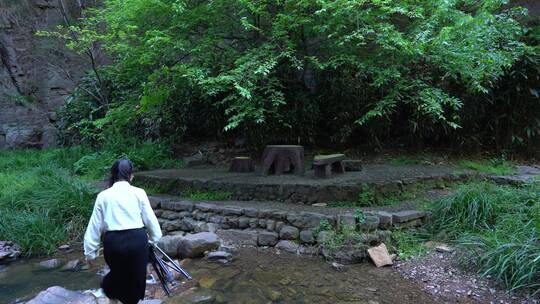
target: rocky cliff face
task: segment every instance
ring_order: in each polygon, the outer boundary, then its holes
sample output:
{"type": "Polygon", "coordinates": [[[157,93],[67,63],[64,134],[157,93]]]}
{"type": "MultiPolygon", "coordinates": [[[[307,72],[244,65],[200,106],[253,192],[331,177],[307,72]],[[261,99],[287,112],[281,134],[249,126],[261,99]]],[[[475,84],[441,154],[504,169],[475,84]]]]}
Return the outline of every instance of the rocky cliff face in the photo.
{"type": "Polygon", "coordinates": [[[63,23],[64,17],[61,10],[63,8],[68,18],[73,18],[76,13],[76,6],[81,4],[80,0],[69,1],[65,0],[0,0],[0,148],[29,147],[48,147],[54,145],[56,141],[56,131],[54,125],[56,118],[55,109],[62,105],[66,96],[75,86],[82,73],[87,67],[83,59],[63,47],[61,42],[46,38],[37,37],[35,33],[39,30],[52,30],[58,25],[63,23]]]}

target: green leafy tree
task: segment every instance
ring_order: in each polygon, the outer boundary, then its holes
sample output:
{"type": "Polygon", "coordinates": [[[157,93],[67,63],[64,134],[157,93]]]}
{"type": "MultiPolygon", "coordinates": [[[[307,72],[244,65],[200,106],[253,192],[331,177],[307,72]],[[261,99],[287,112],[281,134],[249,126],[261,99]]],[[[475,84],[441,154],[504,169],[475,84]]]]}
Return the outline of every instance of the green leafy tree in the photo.
{"type": "Polygon", "coordinates": [[[533,49],[522,38],[528,29],[522,21],[527,12],[518,8],[506,9],[507,0],[425,0],[421,1],[395,0],[249,0],[106,0],[101,8],[89,12],[80,24],[69,29],[77,34],[76,49],[98,42],[115,62],[107,69],[128,98],[117,102],[139,107],[135,115],[151,118],[161,136],[182,130],[181,134],[198,134],[207,129],[249,134],[252,139],[262,141],[300,139],[305,142],[314,142],[316,137],[327,137],[333,142],[347,141],[359,130],[381,130],[373,133],[374,140],[382,134],[389,135],[388,127],[398,127],[409,135],[427,137],[431,135],[452,133],[463,125],[463,106],[480,99],[463,97],[489,94],[494,86],[516,62],[533,49]]]}

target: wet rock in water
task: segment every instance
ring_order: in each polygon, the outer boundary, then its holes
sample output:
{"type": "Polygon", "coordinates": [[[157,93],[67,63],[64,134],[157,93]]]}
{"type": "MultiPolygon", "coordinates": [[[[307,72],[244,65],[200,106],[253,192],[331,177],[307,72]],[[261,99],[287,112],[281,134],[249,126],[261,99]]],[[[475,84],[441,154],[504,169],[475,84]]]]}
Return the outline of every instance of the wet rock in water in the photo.
{"type": "Polygon", "coordinates": [[[202,293],[195,293],[185,297],[185,301],[186,303],[195,304],[209,304],[214,303],[216,299],[214,295],[210,294],[202,293]]]}
{"type": "Polygon", "coordinates": [[[228,252],[224,251],[214,251],[207,254],[206,258],[211,261],[224,260],[231,260],[232,258],[232,254],[228,252]]]}
{"type": "Polygon", "coordinates": [[[269,289],[268,291],[267,289],[265,293],[267,297],[268,298],[272,301],[278,301],[281,297],[282,296],[281,292],[278,291],[273,289],[269,289]]]}
{"type": "Polygon", "coordinates": [[[287,240],[282,240],[277,243],[275,247],[276,248],[280,250],[292,253],[296,253],[299,247],[299,245],[291,241],[287,240]]]}
{"type": "Polygon", "coordinates": [[[138,303],[139,304],[162,304],[163,302],[162,300],[156,299],[151,299],[147,300],[144,300],[138,303]]]}
{"type": "Polygon", "coordinates": [[[13,242],[0,241],[0,264],[6,264],[15,260],[20,256],[21,252],[21,251],[20,247],[16,244],[12,243],[13,242]]]}
{"type": "Polygon", "coordinates": [[[377,267],[380,267],[393,264],[392,259],[389,254],[386,245],[382,242],[379,246],[368,249],[368,253],[370,257],[374,263],[377,267]]]}
{"type": "Polygon", "coordinates": [[[44,268],[48,269],[52,269],[60,267],[62,265],[62,261],[59,259],[49,259],[51,260],[47,260],[39,262],[38,265],[44,268]]]}
{"type": "Polygon", "coordinates": [[[180,241],[178,249],[178,254],[183,258],[187,258],[202,257],[205,251],[209,251],[217,249],[219,247],[220,243],[218,236],[216,234],[208,232],[204,232],[200,233],[194,234],[189,234],[182,238],[180,241]]]}
{"type": "Polygon", "coordinates": [[[207,277],[202,277],[199,281],[199,286],[201,286],[203,288],[209,289],[213,287],[217,280],[217,278],[215,277],[205,276],[207,277]]]}
{"type": "Polygon", "coordinates": [[[62,271],[77,271],[81,269],[82,265],[81,261],[77,259],[75,260],[71,260],[60,269],[62,271]]]}
{"type": "Polygon", "coordinates": [[[346,271],[345,265],[335,262],[332,262],[331,264],[332,268],[339,272],[342,272],[346,271]]]}
{"type": "Polygon", "coordinates": [[[66,244],[60,246],[59,245],[58,250],[62,251],[66,251],[70,249],[70,246],[66,244]]]}
{"type": "Polygon", "coordinates": [[[96,302],[95,297],[91,295],[68,290],[64,288],[57,286],[53,286],[44,291],[40,292],[35,298],[27,302],[26,304],[45,304],[58,303],[81,304],[95,304],[96,302]]]}

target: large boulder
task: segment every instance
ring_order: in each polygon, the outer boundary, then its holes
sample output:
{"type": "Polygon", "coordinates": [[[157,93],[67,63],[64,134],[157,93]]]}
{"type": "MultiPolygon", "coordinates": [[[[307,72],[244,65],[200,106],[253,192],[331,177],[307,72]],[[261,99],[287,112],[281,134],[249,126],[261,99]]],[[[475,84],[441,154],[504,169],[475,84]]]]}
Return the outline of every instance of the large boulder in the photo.
{"type": "Polygon", "coordinates": [[[47,269],[54,269],[60,267],[63,263],[64,262],[60,259],[48,259],[50,260],[45,260],[38,263],[39,266],[44,268],[47,269]]]}
{"type": "Polygon", "coordinates": [[[64,288],[57,286],[53,286],[44,291],[40,292],[35,298],[27,302],[27,304],[45,304],[58,303],[81,304],[96,304],[96,300],[94,296],[88,294],[84,294],[77,292],[68,290],[64,288]]]}
{"type": "Polygon", "coordinates": [[[172,257],[176,257],[178,255],[178,251],[179,245],[184,236],[181,235],[169,235],[161,238],[159,242],[158,241],[158,246],[168,255],[172,257]]]}
{"type": "Polygon", "coordinates": [[[205,232],[194,234],[189,234],[181,238],[178,249],[178,253],[180,257],[185,258],[189,258],[202,257],[206,251],[216,250],[220,245],[220,241],[218,237],[215,233],[205,232]]]}

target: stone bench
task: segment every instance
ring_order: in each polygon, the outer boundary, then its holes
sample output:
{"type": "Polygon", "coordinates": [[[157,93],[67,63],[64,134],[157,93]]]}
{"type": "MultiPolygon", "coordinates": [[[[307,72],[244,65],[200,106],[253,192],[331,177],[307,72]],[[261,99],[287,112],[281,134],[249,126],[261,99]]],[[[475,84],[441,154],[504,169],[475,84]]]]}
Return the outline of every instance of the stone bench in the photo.
{"type": "Polygon", "coordinates": [[[330,155],[318,155],[314,157],[313,166],[315,172],[315,176],[320,178],[324,178],[331,177],[332,173],[336,173],[340,174],[345,172],[345,170],[342,162],[346,159],[344,154],[332,154],[330,155]]]}

